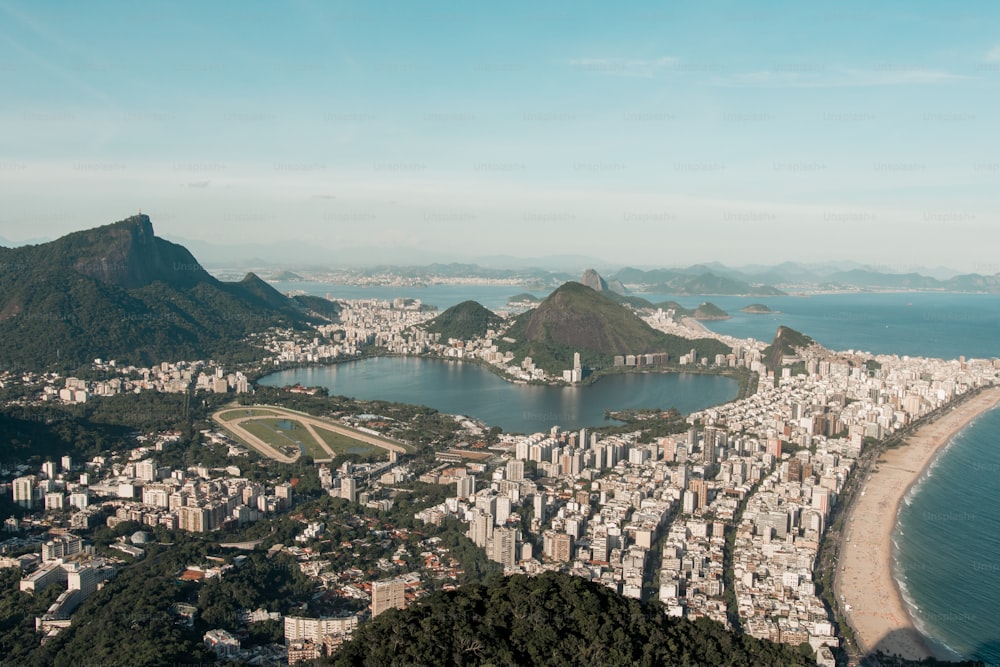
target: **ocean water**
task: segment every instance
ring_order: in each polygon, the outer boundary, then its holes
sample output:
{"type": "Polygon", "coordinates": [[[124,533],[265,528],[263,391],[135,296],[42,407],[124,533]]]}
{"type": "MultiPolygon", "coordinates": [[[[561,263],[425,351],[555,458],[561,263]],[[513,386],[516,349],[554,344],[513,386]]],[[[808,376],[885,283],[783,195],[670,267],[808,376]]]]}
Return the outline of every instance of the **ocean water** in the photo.
{"type": "Polygon", "coordinates": [[[713,331],[737,337],[771,341],[779,325],[788,326],[809,336],[829,349],[866,351],[876,354],[892,354],[953,359],[963,355],[969,358],[989,358],[1000,356],[1000,295],[925,293],[852,293],[758,298],[750,297],[683,297],[673,299],[687,307],[694,307],[708,299],[731,315],[731,319],[703,323],[713,331]],[[749,303],[763,303],[777,313],[756,315],[738,312],[749,303]]]}
{"type": "Polygon", "coordinates": [[[1000,492],[1000,408],[983,415],[953,439],[946,449],[938,455],[923,477],[912,487],[901,504],[895,537],[894,564],[896,577],[919,630],[957,657],[974,658],[1000,666],[1000,492]]]}

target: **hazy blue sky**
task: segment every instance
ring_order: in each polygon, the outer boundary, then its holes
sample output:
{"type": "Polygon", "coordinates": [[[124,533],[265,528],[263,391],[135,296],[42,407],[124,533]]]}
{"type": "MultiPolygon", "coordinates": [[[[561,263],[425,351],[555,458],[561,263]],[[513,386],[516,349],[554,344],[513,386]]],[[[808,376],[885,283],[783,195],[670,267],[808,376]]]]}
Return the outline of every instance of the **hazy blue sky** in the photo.
{"type": "Polygon", "coordinates": [[[380,244],[412,247],[414,262],[431,251],[437,256],[588,254],[627,264],[678,265],[717,259],[731,264],[852,259],[900,270],[923,264],[996,273],[1000,243],[1000,5],[989,2],[691,2],[687,3],[527,2],[194,2],[0,2],[0,236],[13,241],[60,234],[121,219],[141,208],[165,238],[268,243],[299,238],[314,248],[380,244]]]}

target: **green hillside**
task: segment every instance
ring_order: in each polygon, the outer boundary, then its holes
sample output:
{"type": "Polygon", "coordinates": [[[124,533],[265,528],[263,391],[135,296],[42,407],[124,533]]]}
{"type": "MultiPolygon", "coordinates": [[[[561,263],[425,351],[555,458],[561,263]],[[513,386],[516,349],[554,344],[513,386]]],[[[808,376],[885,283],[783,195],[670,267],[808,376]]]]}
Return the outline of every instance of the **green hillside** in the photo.
{"type": "Polygon", "coordinates": [[[698,306],[694,314],[694,318],[698,320],[722,320],[730,318],[729,314],[714,304],[709,302],[705,302],[698,306]]]}
{"type": "Polygon", "coordinates": [[[451,338],[462,340],[468,340],[485,336],[488,329],[498,330],[504,319],[497,315],[477,302],[469,300],[452,306],[428,322],[425,326],[427,331],[431,333],[440,333],[442,342],[451,338]]]}
{"type": "Polygon", "coordinates": [[[796,355],[800,349],[808,348],[816,342],[810,337],[788,327],[779,326],[772,342],[762,353],[762,359],[769,370],[775,371],[780,368],[783,357],[796,355]]]}
{"type": "Polygon", "coordinates": [[[715,339],[689,340],[654,330],[630,310],[602,294],[577,282],[568,282],[557,289],[536,308],[517,316],[505,335],[516,342],[504,344],[518,359],[529,355],[538,366],[553,374],[572,366],[574,352],[580,352],[583,363],[592,368],[611,366],[615,355],[667,352],[673,361],[695,348],[700,356],[712,357],[716,354],[728,354],[731,349],[715,339]]]}
{"type": "Polygon", "coordinates": [[[301,327],[309,321],[303,309],[251,273],[240,283],[222,283],[207,273],[185,248],[155,236],[149,217],[140,214],[113,224],[68,235],[49,243],[0,251],[0,337],[5,343],[0,349],[0,368],[53,369],[75,368],[98,357],[145,365],[165,360],[201,358],[246,350],[239,342],[249,333],[272,326],[301,327]]]}
{"type": "Polygon", "coordinates": [[[358,628],[353,636],[327,663],[340,667],[370,665],[488,665],[501,666],[552,665],[605,667],[611,665],[656,665],[746,667],[763,665],[804,666],[816,664],[801,649],[728,632],[722,624],[702,618],[696,621],[668,618],[659,603],[647,604],[620,596],[601,585],[565,574],[549,572],[537,576],[515,575],[488,586],[468,585],[454,591],[435,592],[404,610],[390,610],[358,628]]]}
{"type": "Polygon", "coordinates": [[[322,297],[310,295],[297,295],[291,298],[297,303],[308,311],[333,322],[339,318],[341,308],[339,303],[322,297]]]}

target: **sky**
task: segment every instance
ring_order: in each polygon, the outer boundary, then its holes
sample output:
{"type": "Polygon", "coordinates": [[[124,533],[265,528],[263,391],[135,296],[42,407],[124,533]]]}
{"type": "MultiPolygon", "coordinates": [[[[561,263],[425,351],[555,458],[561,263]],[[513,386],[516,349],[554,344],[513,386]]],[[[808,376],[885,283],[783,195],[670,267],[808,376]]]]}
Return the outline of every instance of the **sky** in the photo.
{"type": "Polygon", "coordinates": [[[1000,131],[1000,5],[988,2],[729,2],[506,2],[418,2],[2,2],[0,8],[0,236],[9,243],[48,238],[122,219],[142,209],[162,237],[183,241],[323,251],[412,258],[412,263],[503,255],[526,257],[580,254],[623,265],[680,266],[715,260],[731,265],[855,260],[892,272],[938,266],[983,273],[1000,272],[1000,131]]]}

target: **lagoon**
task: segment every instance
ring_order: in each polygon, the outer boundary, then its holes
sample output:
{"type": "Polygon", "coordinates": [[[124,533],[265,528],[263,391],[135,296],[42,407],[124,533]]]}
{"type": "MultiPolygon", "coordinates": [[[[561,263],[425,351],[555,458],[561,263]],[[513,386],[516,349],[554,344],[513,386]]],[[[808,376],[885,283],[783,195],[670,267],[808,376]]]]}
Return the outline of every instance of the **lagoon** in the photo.
{"type": "Polygon", "coordinates": [[[739,390],[737,381],[727,376],[659,372],[614,374],[601,378],[592,385],[574,387],[516,384],[503,379],[477,363],[414,357],[376,357],[325,366],[280,371],[262,378],[259,383],[268,386],[302,385],[327,387],[331,395],[342,395],[364,400],[387,400],[428,406],[445,413],[469,416],[508,432],[544,432],[557,425],[564,429],[595,427],[617,423],[605,419],[605,410],[653,408],[666,409],[673,407],[686,414],[735,399],[739,390]]]}

